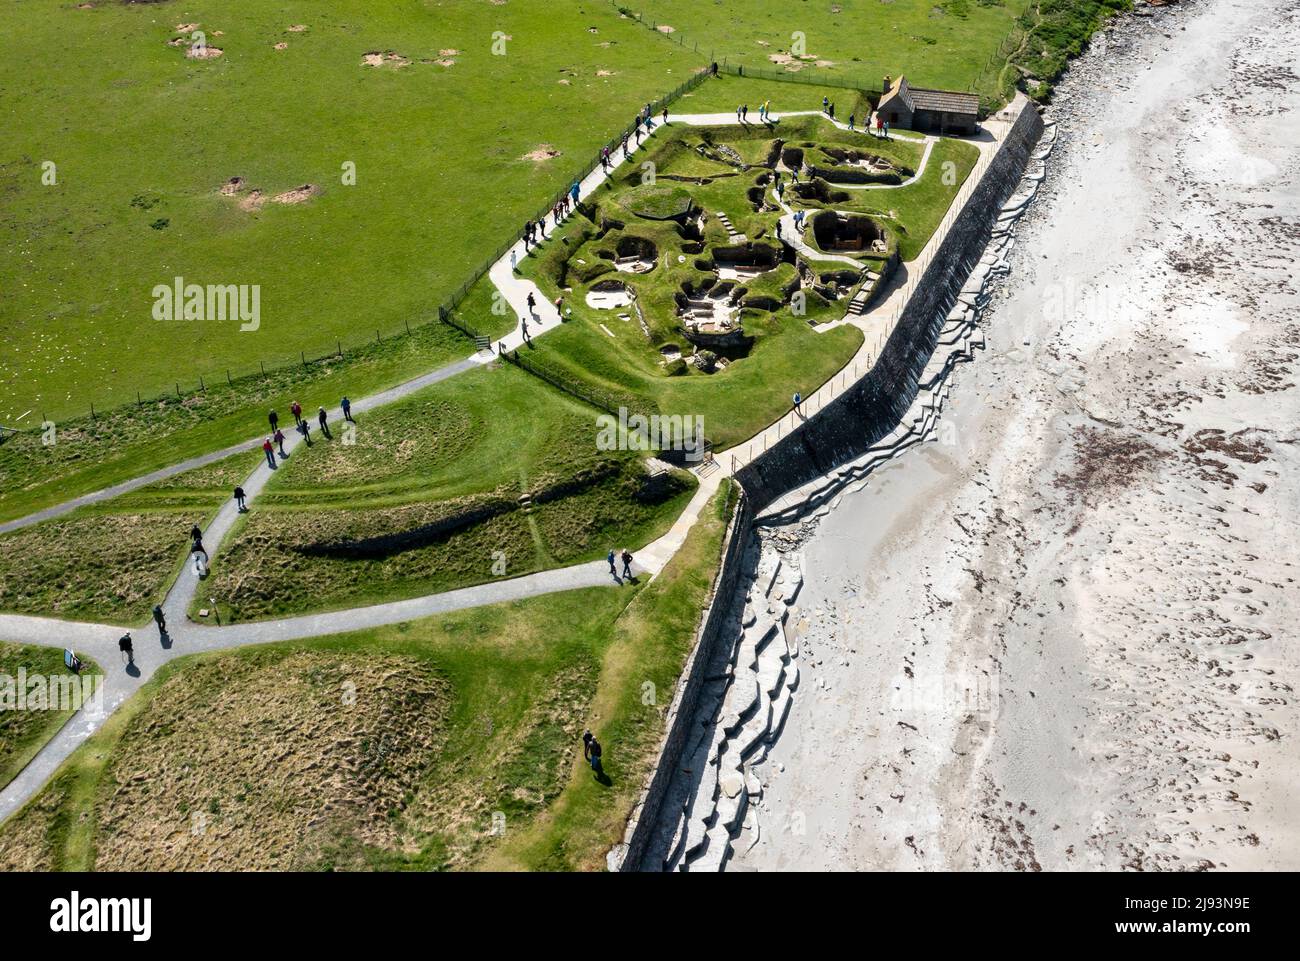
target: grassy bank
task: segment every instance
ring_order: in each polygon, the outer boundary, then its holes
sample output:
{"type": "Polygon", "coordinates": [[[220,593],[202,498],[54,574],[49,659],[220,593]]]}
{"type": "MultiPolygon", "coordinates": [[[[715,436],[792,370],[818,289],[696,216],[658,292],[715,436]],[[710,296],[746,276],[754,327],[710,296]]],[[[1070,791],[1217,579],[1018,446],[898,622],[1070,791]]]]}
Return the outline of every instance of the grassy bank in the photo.
{"type": "MultiPolygon", "coordinates": [[[[74,677],[64,665],[61,649],[0,642],[0,789],[4,788],[60,729],[74,713],[73,705],[50,701],[51,687],[43,684],[43,679],[74,677]],[[29,684],[23,709],[18,709],[18,678],[21,670],[29,682],[34,678],[42,679],[37,688],[42,691],[41,700],[36,701],[29,684]]],[[[84,678],[98,677],[103,673],[93,661],[84,659],[80,676],[84,678]]]]}
{"type": "Polygon", "coordinates": [[[41,793],[0,828],[0,869],[469,869],[486,867],[598,869],[617,839],[655,757],[667,706],[716,572],[729,508],[725,489],[706,509],[680,552],[653,583],[564,593],[326,639],[190,657],[169,663],[63,766],[41,793]],[[597,782],[582,760],[580,734],[593,728],[604,744],[609,783],[597,782]]]}

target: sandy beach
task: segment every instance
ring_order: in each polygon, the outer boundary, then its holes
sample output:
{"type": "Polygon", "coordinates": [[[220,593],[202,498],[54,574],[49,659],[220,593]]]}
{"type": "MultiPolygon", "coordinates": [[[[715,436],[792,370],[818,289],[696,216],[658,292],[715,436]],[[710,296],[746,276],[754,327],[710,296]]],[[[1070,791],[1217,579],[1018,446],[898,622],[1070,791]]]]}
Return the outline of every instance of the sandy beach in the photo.
{"type": "Polygon", "coordinates": [[[1300,336],[1297,254],[1300,250],[1300,5],[1294,0],[1200,0],[1126,17],[1098,38],[1061,84],[1049,117],[1060,131],[1043,188],[1017,231],[1010,272],[981,321],[989,346],[959,372],[936,438],[881,469],[813,527],[766,533],[764,550],[796,553],[806,579],[799,606],[803,678],[783,731],[756,772],[764,788],[754,807],[762,838],[734,852],[727,870],[1160,870],[1300,868],[1300,765],[1295,628],[1300,570],[1300,397],[1294,383],[1300,336]]]}

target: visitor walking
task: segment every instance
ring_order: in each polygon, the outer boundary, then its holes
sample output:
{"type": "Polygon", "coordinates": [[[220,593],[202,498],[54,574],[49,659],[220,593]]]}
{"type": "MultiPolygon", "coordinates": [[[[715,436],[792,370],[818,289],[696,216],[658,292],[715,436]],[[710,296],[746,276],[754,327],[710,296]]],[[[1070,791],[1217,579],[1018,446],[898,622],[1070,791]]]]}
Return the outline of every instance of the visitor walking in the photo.
{"type": "Polygon", "coordinates": [[[742,105],[737,105],[736,111],[737,121],[741,123],[742,113],[742,105]]]}
{"type": "Polygon", "coordinates": [[[318,410],[317,418],[322,433],[326,439],[332,439],[332,435],[328,425],[327,411],[322,405],[318,410]]]}
{"type": "Polygon", "coordinates": [[[856,119],[855,114],[850,114],[848,121],[848,128],[850,132],[855,131],[855,121],[856,119]]]}
{"type": "Polygon", "coordinates": [[[513,248],[510,252],[510,261],[512,273],[517,271],[517,253],[513,248]]]}
{"type": "Polygon", "coordinates": [[[276,469],[276,463],[274,449],[270,438],[267,438],[262,445],[263,450],[267,460],[268,466],[272,470],[276,469]]]}
{"type": "Polygon", "coordinates": [[[632,579],[632,573],[631,564],[634,556],[625,548],[621,554],[621,558],[623,566],[623,572],[622,576],[626,579],[632,579]]]}
{"type": "Polygon", "coordinates": [[[531,344],[531,340],[528,329],[527,318],[521,316],[520,321],[522,339],[525,344],[531,344]]]}
{"type": "Polygon", "coordinates": [[[669,115],[667,106],[665,106],[662,111],[662,121],[665,126],[668,125],[668,119],[669,115]]]}
{"type": "Polygon", "coordinates": [[[164,636],[167,634],[165,616],[161,605],[155,604],[152,612],[154,620],[158,628],[160,636],[164,636]]]}
{"type": "Polygon", "coordinates": [[[202,532],[198,526],[194,525],[190,533],[192,544],[192,553],[201,553],[206,560],[207,554],[202,542],[202,532]]]}
{"type": "Polygon", "coordinates": [[[796,414],[800,414],[800,408],[802,400],[800,393],[796,391],[793,395],[793,409],[796,414]]]}
{"type": "Polygon", "coordinates": [[[239,513],[247,512],[246,501],[246,496],[242,486],[236,486],[233,493],[234,499],[237,505],[237,509],[239,513]]]}
{"type": "Polygon", "coordinates": [[[594,773],[598,776],[603,776],[602,757],[602,748],[598,740],[590,731],[586,730],[583,735],[584,751],[584,758],[589,764],[594,773]]]}
{"type": "MultiPolygon", "coordinates": [[[[278,447],[281,458],[287,458],[288,456],[285,446],[285,435],[281,429],[277,429],[273,435],[273,439],[278,447]]],[[[271,467],[275,467],[273,459],[271,467]]]]}
{"type": "Polygon", "coordinates": [[[617,579],[616,558],[615,551],[612,547],[608,552],[607,559],[609,566],[610,574],[617,579]]]}
{"type": "Polygon", "coordinates": [[[295,419],[295,424],[300,424],[302,421],[302,408],[299,402],[295,400],[291,405],[291,412],[295,419]]]}
{"type": "Polygon", "coordinates": [[[312,447],[312,440],[310,434],[310,429],[309,424],[305,419],[300,419],[298,423],[298,430],[304,439],[308,447],[312,447]]]}
{"type": "Polygon", "coordinates": [[[353,419],[351,415],[351,403],[348,397],[344,396],[341,401],[341,407],[345,421],[349,422],[353,422],[353,419]]]}
{"type": "Polygon", "coordinates": [[[530,315],[536,315],[535,304],[536,303],[534,294],[531,290],[527,295],[526,302],[530,315]]]}
{"type": "Polygon", "coordinates": [[[829,118],[833,123],[835,115],[835,106],[833,102],[829,104],[828,113],[829,118]]]}
{"type": "Polygon", "coordinates": [[[127,633],[120,638],[118,644],[120,652],[125,655],[128,666],[133,665],[133,645],[130,633],[127,633]]]}
{"type": "Polygon", "coordinates": [[[823,112],[827,112],[829,105],[829,101],[827,96],[824,95],[822,105],[823,112]]]}
{"type": "Polygon", "coordinates": [[[278,413],[273,409],[269,411],[268,418],[272,431],[276,430],[278,423],[278,413]]]}

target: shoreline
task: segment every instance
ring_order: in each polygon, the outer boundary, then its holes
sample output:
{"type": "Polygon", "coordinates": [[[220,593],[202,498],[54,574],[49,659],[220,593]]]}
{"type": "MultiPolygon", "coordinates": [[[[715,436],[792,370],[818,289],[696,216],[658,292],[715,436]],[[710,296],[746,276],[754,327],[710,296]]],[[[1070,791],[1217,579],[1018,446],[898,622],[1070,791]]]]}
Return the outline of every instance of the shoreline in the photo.
{"type": "Polygon", "coordinates": [[[1286,746],[1298,720],[1289,701],[1300,663],[1286,647],[1295,566],[1285,559],[1300,530],[1294,518],[1297,400],[1291,383],[1297,327],[1286,319],[1300,302],[1290,268],[1296,249],[1295,133],[1285,143],[1285,115],[1300,99],[1296,71],[1283,65],[1300,31],[1297,5],[1242,0],[1154,9],[1111,21],[1062,80],[1048,115],[1061,129],[1042,195],[1020,224],[1009,282],[999,283],[983,319],[990,349],[959,375],[936,440],[873,472],[863,491],[844,494],[821,522],[763,533],[760,566],[783,554],[802,569],[800,685],[783,731],[755,772],[763,790],[752,806],[762,834],[739,844],[727,869],[1065,870],[1295,868],[1298,770],[1286,746]]]}

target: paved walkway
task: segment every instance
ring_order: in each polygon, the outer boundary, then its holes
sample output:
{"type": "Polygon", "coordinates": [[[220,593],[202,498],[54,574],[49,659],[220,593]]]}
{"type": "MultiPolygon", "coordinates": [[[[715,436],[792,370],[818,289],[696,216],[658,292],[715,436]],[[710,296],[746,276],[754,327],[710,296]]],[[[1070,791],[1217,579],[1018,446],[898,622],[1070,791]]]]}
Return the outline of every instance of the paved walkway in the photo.
{"type": "MultiPolygon", "coordinates": [[[[34,795],[65,759],[164,664],[179,656],[256,644],[328,635],[403,622],[460,609],[587,587],[616,584],[603,560],[423,597],[301,617],[223,626],[189,623],[187,613],[202,583],[191,564],[186,564],[162,604],[171,633],[162,635],[152,626],[134,631],[134,662],[128,665],[116,646],[126,627],[0,613],[0,640],[72,649],[97,661],[106,673],[102,703],[90,705],[74,716],[7,787],[0,791],[0,823],[34,795]]],[[[865,330],[863,346],[845,367],[805,401],[800,415],[792,412],[718,459],[716,468],[701,475],[696,493],[667,533],[639,550],[633,572],[656,576],[678,550],[724,476],[729,476],[869,371],[903,307],[955,217],[960,212],[1010,123],[990,120],[993,134],[980,143],[981,157],[946,216],[915,263],[915,275],[901,264],[882,304],[851,322],[865,330]]],[[[528,315],[527,296],[532,291],[536,304],[528,323],[530,335],[539,336],[561,324],[559,313],[532,282],[521,279],[513,269],[524,253],[521,240],[492,267],[488,274],[519,316],[528,315]]],[[[259,445],[261,437],[175,465],[0,526],[0,533],[24,527],[259,445]]],[[[488,361],[500,350],[516,349],[524,343],[519,325],[492,348],[351,404],[354,416],[387,404],[488,361]]],[[[204,533],[205,544],[212,553],[222,544],[240,516],[232,500],[221,508],[204,533]]],[[[734,113],[670,115],[669,122],[701,126],[736,124],[734,113]]],[[[251,503],[274,475],[264,460],[241,485],[251,503]]],[[[612,164],[610,173],[599,167],[580,184],[580,198],[590,195],[620,164],[612,164]]],[[[304,441],[297,432],[286,428],[286,446],[290,455],[304,441]]],[[[327,412],[336,430],[341,424],[341,410],[327,412]]],[[[820,111],[801,111],[773,117],[811,115],[820,111]]]]}

